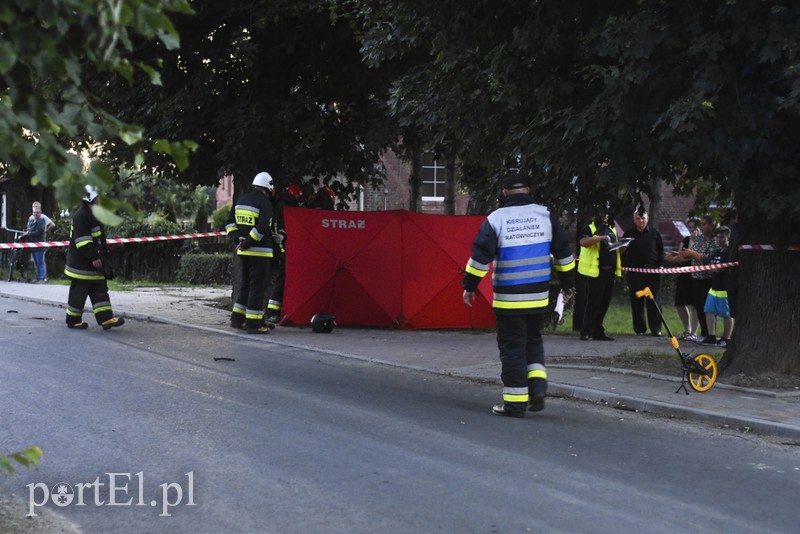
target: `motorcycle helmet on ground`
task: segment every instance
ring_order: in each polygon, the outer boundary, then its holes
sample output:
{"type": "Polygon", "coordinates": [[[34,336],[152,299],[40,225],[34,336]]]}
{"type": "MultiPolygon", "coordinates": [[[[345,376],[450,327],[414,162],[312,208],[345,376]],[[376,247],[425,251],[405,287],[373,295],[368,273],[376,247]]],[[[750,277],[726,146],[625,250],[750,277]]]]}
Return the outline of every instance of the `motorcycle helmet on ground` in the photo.
{"type": "Polygon", "coordinates": [[[325,312],[317,312],[312,318],[310,323],[314,333],[331,333],[336,325],[335,316],[325,312]]]}

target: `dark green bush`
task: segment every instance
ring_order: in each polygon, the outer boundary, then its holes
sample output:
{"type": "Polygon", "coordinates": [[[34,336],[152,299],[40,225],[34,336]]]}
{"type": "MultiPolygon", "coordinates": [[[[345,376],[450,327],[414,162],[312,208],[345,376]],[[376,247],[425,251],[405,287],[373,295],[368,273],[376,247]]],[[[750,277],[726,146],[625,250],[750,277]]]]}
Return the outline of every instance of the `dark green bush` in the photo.
{"type": "Polygon", "coordinates": [[[196,232],[203,233],[208,231],[208,213],[204,203],[200,203],[195,215],[194,226],[196,232]]]}
{"type": "MultiPolygon", "coordinates": [[[[161,282],[173,282],[180,261],[180,257],[185,245],[184,240],[165,241],[136,243],[126,243],[109,245],[114,270],[118,278],[129,281],[140,280],[147,280],[161,282]]],[[[145,220],[129,220],[116,227],[106,227],[106,234],[108,238],[119,237],[145,237],[174,235],[183,233],[179,225],[162,218],[157,218],[151,221],[145,220]]]]}
{"type": "Polygon", "coordinates": [[[231,204],[225,204],[213,212],[211,217],[212,231],[223,231],[227,223],[231,208],[231,204]]]}
{"type": "Polygon", "coordinates": [[[230,284],[232,280],[232,254],[201,254],[187,254],[182,256],[176,277],[178,282],[186,283],[194,285],[221,285],[230,284]]]}

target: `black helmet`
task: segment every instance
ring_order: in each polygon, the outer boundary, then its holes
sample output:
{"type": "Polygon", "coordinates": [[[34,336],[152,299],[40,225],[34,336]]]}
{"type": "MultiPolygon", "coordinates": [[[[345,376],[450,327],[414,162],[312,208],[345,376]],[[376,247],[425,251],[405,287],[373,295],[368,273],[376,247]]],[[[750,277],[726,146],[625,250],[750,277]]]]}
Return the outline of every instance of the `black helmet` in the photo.
{"type": "Polygon", "coordinates": [[[325,312],[317,312],[312,318],[310,323],[313,331],[316,333],[331,333],[336,325],[335,316],[332,315],[325,312]]]}

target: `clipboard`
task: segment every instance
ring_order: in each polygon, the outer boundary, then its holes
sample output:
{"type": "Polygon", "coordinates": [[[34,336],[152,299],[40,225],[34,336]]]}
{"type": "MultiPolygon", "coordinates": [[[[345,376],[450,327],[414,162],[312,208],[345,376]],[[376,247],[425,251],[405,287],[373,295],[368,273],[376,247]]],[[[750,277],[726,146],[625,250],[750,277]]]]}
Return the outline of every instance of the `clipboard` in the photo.
{"type": "Polygon", "coordinates": [[[609,246],[608,250],[613,251],[621,249],[627,247],[633,239],[634,238],[624,238],[624,239],[620,241],[609,246]]]}

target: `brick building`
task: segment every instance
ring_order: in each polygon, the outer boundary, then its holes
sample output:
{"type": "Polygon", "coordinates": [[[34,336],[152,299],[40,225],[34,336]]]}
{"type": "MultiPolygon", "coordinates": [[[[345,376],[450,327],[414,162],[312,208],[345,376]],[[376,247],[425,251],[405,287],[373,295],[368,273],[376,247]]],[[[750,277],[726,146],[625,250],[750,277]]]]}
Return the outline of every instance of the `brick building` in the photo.
{"type": "MultiPolygon", "coordinates": [[[[411,164],[400,159],[393,151],[389,150],[382,158],[382,162],[386,170],[386,180],[381,190],[367,189],[363,195],[363,210],[368,211],[407,210],[410,204],[410,190],[409,177],[411,173],[411,164]]],[[[444,214],[444,195],[446,170],[444,164],[435,160],[430,154],[425,154],[422,161],[421,212],[429,214],[444,214]]],[[[466,215],[469,198],[467,194],[457,192],[455,200],[455,215],[466,215]]],[[[359,203],[354,203],[351,209],[359,209],[359,203]]]]}
{"type": "MultiPolygon", "coordinates": [[[[411,173],[411,162],[402,161],[391,149],[382,158],[386,173],[386,180],[381,188],[377,190],[367,188],[358,200],[349,203],[349,210],[377,211],[408,210],[410,205],[410,190],[409,177],[411,173]]],[[[656,225],[665,237],[677,242],[681,236],[671,221],[684,221],[693,206],[695,200],[691,197],[679,197],[674,195],[672,186],[663,184],[661,188],[660,201],[657,212],[653,212],[652,223],[656,225]]],[[[428,214],[444,214],[444,194],[446,169],[443,163],[435,160],[431,154],[425,154],[422,161],[421,212],[428,214]]],[[[232,201],[233,193],[233,176],[227,175],[222,178],[216,191],[217,208],[232,201]]],[[[455,215],[466,215],[469,195],[457,191],[455,199],[455,215]]]]}

